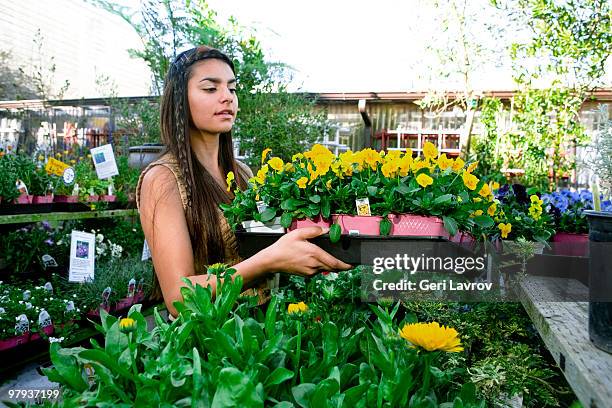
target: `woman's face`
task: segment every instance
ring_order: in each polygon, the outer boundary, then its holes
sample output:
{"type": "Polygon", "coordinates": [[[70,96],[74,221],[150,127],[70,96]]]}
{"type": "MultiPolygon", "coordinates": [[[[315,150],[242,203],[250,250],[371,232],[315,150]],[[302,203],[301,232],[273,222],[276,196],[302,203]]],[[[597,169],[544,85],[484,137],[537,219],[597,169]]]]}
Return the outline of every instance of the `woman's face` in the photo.
{"type": "Polygon", "coordinates": [[[235,120],[238,106],[236,91],[236,79],[229,65],[218,59],[206,59],[194,64],[187,84],[189,105],[193,126],[202,131],[212,134],[217,134],[230,131],[235,120]]]}

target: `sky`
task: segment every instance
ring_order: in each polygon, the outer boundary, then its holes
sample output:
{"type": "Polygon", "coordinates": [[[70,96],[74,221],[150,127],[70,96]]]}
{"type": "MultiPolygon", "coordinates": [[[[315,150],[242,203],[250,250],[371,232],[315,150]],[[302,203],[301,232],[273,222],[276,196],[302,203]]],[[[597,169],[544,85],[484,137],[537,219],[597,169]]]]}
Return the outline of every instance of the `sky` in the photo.
{"type": "MultiPolygon", "coordinates": [[[[431,75],[431,64],[436,61],[433,55],[424,51],[442,29],[433,17],[432,0],[378,0],[374,1],[348,0],[311,0],[302,2],[282,0],[208,0],[209,7],[218,13],[219,21],[224,21],[230,16],[234,16],[241,25],[254,28],[263,47],[270,59],[287,63],[294,69],[293,89],[315,92],[380,92],[421,90],[442,84],[442,78],[434,76],[434,82],[423,78],[431,75]]],[[[474,84],[475,89],[511,89],[513,85],[509,71],[489,66],[477,79],[474,84]]],[[[459,88],[461,84],[452,81],[444,83],[446,88],[459,88]]],[[[483,0],[469,0],[473,3],[483,3],[483,0]]],[[[486,32],[475,34],[485,36],[486,32]]]]}

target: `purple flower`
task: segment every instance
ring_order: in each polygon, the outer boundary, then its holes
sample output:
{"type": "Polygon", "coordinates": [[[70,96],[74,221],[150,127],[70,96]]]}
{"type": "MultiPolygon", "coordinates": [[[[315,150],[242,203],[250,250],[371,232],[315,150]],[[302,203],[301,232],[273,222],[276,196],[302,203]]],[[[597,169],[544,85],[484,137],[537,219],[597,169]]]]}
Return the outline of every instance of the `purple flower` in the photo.
{"type": "Polygon", "coordinates": [[[520,184],[513,184],[512,186],[514,194],[518,202],[522,204],[528,204],[529,200],[527,196],[526,187],[520,184]]]}
{"type": "Polygon", "coordinates": [[[497,192],[497,198],[503,202],[506,197],[508,195],[510,186],[507,184],[505,184],[499,188],[497,192]]]}
{"type": "Polygon", "coordinates": [[[44,229],[48,231],[51,230],[51,227],[48,221],[42,221],[41,224],[44,229]]]}
{"type": "Polygon", "coordinates": [[[51,246],[55,243],[54,242],[52,239],[48,239],[43,242],[50,246],[51,246]]]}

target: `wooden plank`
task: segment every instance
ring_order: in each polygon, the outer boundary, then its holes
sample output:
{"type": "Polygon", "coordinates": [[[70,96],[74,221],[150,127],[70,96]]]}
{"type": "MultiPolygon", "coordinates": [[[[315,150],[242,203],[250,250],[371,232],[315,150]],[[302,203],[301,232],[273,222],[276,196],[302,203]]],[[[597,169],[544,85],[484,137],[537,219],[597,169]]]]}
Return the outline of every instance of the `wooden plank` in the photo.
{"type": "Polygon", "coordinates": [[[6,224],[25,223],[45,221],[53,221],[97,218],[120,217],[137,216],[138,212],[137,209],[121,209],[117,210],[92,211],[78,212],[55,212],[45,213],[27,214],[5,215],[0,216],[0,224],[6,224]]]}
{"type": "Polygon", "coordinates": [[[579,302],[570,300],[588,298],[588,288],[574,279],[528,276],[520,283],[519,296],[523,305],[540,334],[545,344],[564,374],[568,382],[585,408],[612,408],[612,355],[597,348],[590,341],[588,331],[588,302],[579,302]]]}

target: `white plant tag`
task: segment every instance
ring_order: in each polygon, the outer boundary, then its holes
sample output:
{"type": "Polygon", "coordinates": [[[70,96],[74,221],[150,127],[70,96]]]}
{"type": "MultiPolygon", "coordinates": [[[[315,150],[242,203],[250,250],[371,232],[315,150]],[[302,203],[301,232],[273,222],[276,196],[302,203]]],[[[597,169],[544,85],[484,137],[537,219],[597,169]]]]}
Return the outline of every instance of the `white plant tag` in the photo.
{"type": "Polygon", "coordinates": [[[266,203],[262,201],[257,201],[256,204],[259,215],[260,214],[262,213],[268,208],[266,203]]]}
{"type": "Polygon", "coordinates": [[[362,216],[371,216],[371,212],[370,207],[369,200],[366,196],[366,198],[357,199],[356,201],[357,215],[362,216]]]}
{"type": "Polygon", "coordinates": [[[139,293],[143,292],[144,286],[144,278],[141,278],[138,283],[137,288],[137,292],[139,293]]]}
{"type": "Polygon", "coordinates": [[[16,323],[15,328],[16,333],[20,335],[28,331],[29,331],[29,321],[26,315],[22,314],[23,315],[19,315],[16,319],[16,323]]]}
{"type": "Polygon", "coordinates": [[[151,256],[150,249],[146,240],[146,238],[144,241],[141,259],[143,261],[145,261],[151,258],[151,256]]]}
{"type": "Polygon", "coordinates": [[[72,301],[68,301],[66,305],[66,310],[67,312],[74,311],[75,309],[74,302],[72,301]]]}
{"type": "Polygon", "coordinates": [[[44,287],[48,292],[53,293],[53,287],[51,283],[52,282],[46,282],[44,286],[44,287]]]}
{"type": "Polygon", "coordinates": [[[79,193],[79,187],[78,183],[75,183],[71,194],[73,196],[77,196],[79,193]]]}
{"type": "Polygon", "coordinates": [[[23,293],[23,300],[26,301],[30,299],[31,297],[31,291],[29,290],[25,290],[23,293]]]}
{"type": "Polygon", "coordinates": [[[107,144],[95,148],[89,149],[93,160],[97,175],[99,179],[105,179],[119,174],[113,150],[111,144],[107,144]]]}
{"type": "Polygon", "coordinates": [[[25,302],[26,311],[27,310],[28,310],[32,308],[32,304],[29,302],[25,302]]]}
{"type": "Polygon", "coordinates": [[[45,269],[49,267],[57,267],[58,265],[54,258],[48,254],[46,254],[41,257],[41,258],[45,269]]]}
{"type": "Polygon", "coordinates": [[[136,288],[136,281],[133,277],[129,282],[128,285],[128,290],[127,297],[134,297],[135,292],[136,288]]]}
{"type": "Polygon", "coordinates": [[[38,323],[39,327],[44,328],[52,325],[52,322],[51,317],[47,311],[43,309],[42,309],[40,313],[39,312],[38,323]]]}
{"type": "Polygon", "coordinates": [[[105,288],[102,294],[102,297],[103,303],[106,306],[110,305],[109,304],[109,300],[112,290],[110,287],[106,287],[108,288],[105,288]]]}
{"type": "Polygon", "coordinates": [[[0,307],[0,315],[5,314],[6,312],[4,308],[2,307],[0,307]]]}

